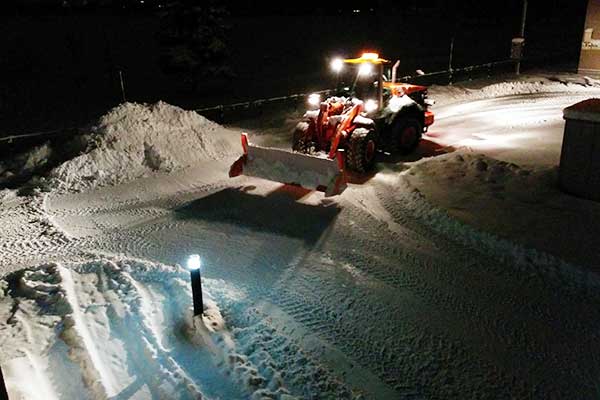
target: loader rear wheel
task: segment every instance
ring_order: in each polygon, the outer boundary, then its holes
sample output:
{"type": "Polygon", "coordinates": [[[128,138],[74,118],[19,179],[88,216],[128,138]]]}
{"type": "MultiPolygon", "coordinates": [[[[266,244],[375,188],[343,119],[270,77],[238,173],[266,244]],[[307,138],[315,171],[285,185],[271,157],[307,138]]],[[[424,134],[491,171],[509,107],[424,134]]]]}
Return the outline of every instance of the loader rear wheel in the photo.
{"type": "Polygon", "coordinates": [[[356,128],[353,132],[349,140],[346,153],[346,162],[349,169],[355,171],[363,173],[368,171],[373,168],[375,162],[376,146],[376,136],[374,131],[364,128],[356,128]]]}
{"type": "Polygon", "coordinates": [[[422,126],[417,120],[410,118],[412,119],[403,119],[396,122],[393,128],[392,135],[393,147],[393,151],[402,154],[407,154],[413,151],[417,147],[422,135],[422,126]]]}
{"type": "Polygon", "coordinates": [[[312,144],[308,136],[309,126],[309,122],[299,122],[293,132],[293,137],[292,150],[299,152],[306,153],[311,153],[312,144]]]}

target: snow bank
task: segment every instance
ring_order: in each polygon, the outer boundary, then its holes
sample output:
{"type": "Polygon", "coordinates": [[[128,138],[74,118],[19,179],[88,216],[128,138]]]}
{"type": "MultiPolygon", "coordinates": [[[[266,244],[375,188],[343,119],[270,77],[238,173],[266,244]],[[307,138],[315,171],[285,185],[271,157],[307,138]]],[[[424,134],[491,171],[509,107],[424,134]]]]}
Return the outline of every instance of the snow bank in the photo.
{"type": "Polygon", "coordinates": [[[217,124],[192,111],[188,111],[162,102],[152,104],[125,103],[113,109],[100,119],[90,135],[88,150],[76,157],[68,160],[52,170],[49,175],[49,186],[64,190],[77,191],[90,187],[111,185],[149,175],[155,172],[167,172],[184,168],[199,162],[209,160],[220,160],[239,152],[236,135],[217,124]]]}
{"type": "Polygon", "coordinates": [[[75,265],[53,264],[17,272],[1,280],[4,293],[0,302],[3,323],[0,332],[3,348],[1,356],[10,398],[105,398],[115,396],[132,385],[139,378],[143,382],[131,391],[143,396],[154,392],[162,399],[180,391],[190,394],[189,398],[197,398],[202,393],[178,366],[164,354],[169,345],[160,325],[164,318],[165,299],[169,304],[181,306],[183,311],[188,300],[182,271],[178,268],[129,260],[114,261],[105,259],[75,265]],[[161,378],[157,381],[145,380],[152,375],[161,378]]]}
{"type": "Polygon", "coordinates": [[[472,82],[466,82],[455,85],[433,85],[428,89],[429,97],[435,100],[437,105],[446,105],[451,103],[469,101],[514,95],[521,95],[541,93],[554,93],[559,92],[572,93],[586,91],[584,90],[597,91],[600,86],[600,81],[584,76],[571,74],[547,75],[542,74],[538,75],[523,75],[517,79],[503,82],[493,82],[498,80],[493,78],[485,80],[479,80],[472,82]]]}
{"type": "Polygon", "coordinates": [[[403,176],[407,183],[429,202],[447,212],[450,216],[481,230],[518,242],[546,253],[553,254],[571,262],[595,268],[595,260],[600,259],[600,240],[595,232],[600,221],[600,204],[568,195],[560,191],[557,185],[557,167],[524,168],[512,163],[497,160],[481,154],[459,151],[452,153],[422,160],[413,164],[403,176]]]}
{"type": "Polygon", "coordinates": [[[0,191],[0,202],[2,202],[6,201],[10,199],[14,199],[16,196],[16,191],[14,190],[7,189],[3,189],[1,190],[0,191]]]}
{"type": "Polygon", "coordinates": [[[10,398],[46,399],[129,398],[291,398],[278,375],[263,376],[256,365],[239,351],[217,304],[211,296],[211,287],[218,287],[221,296],[228,296],[227,283],[205,279],[205,315],[192,319],[189,273],[181,267],[164,265],[137,259],[111,258],[102,257],[79,263],[54,263],[15,272],[0,280],[0,316],[0,341],[4,346],[0,358],[10,398]]]}

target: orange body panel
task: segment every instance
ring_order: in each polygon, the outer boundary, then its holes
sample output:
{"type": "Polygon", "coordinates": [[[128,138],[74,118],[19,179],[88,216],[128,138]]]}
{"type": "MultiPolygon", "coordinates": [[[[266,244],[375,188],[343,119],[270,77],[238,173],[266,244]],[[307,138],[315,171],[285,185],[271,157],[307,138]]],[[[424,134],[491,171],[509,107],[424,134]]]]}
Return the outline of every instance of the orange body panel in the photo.
{"type": "Polygon", "coordinates": [[[408,95],[415,92],[423,91],[427,89],[427,87],[423,86],[406,83],[400,83],[384,82],[382,87],[390,89],[393,95],[397,96],[408,95]]]}
{"type": "Polygon", "coordinates": [[[427,127],[433,124],[434,122],[434,113],[430,111],[427,111],[425,112],[424,125],[427,127]]]}
{"type": "Polygon", "coordinates": [[[347,133],[346,131],[350,128],[356,116],[359,115],[362,110],[362,103],[360,103],[355,105],[338,125],[330,148],[329,157],[332,160],[336,155],[341,138],[345,136],[347,133]]]}

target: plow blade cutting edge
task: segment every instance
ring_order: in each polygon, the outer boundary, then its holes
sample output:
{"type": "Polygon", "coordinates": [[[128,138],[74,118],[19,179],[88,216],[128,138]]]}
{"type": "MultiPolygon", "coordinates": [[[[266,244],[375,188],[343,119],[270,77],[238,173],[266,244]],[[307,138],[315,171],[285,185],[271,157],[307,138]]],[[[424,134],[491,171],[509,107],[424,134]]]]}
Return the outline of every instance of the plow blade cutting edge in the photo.
{"type": "Polygon", "coordinates": [[[344,171],[344,159],[341,149],[337,154],[335,159],[324,158],[311,155],[293,152],[280,149],[253,145],[248,142],[247,134],[242,133],[242,146],[244,153],[231,167],[229,173],[230,177],[241,175],[252,176],[283,183],[302,186],[308,189],[324,191],[327,196],[340,194],[346,188],[346,179],[344,171]]]}

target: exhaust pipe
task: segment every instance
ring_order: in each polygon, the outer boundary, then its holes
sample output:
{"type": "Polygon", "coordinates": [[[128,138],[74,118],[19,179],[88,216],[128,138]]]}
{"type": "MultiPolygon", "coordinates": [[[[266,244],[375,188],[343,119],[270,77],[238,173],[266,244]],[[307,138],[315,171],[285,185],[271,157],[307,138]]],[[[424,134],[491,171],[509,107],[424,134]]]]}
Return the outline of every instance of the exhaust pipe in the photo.
{"type": "Polygon", "coordinates": [[[391,81],[392,83],[396,83],[397,74],[397,70],[400,64],[400,60],[397,60],[393,66],[392,68],[392,72],[391,81]]]}

